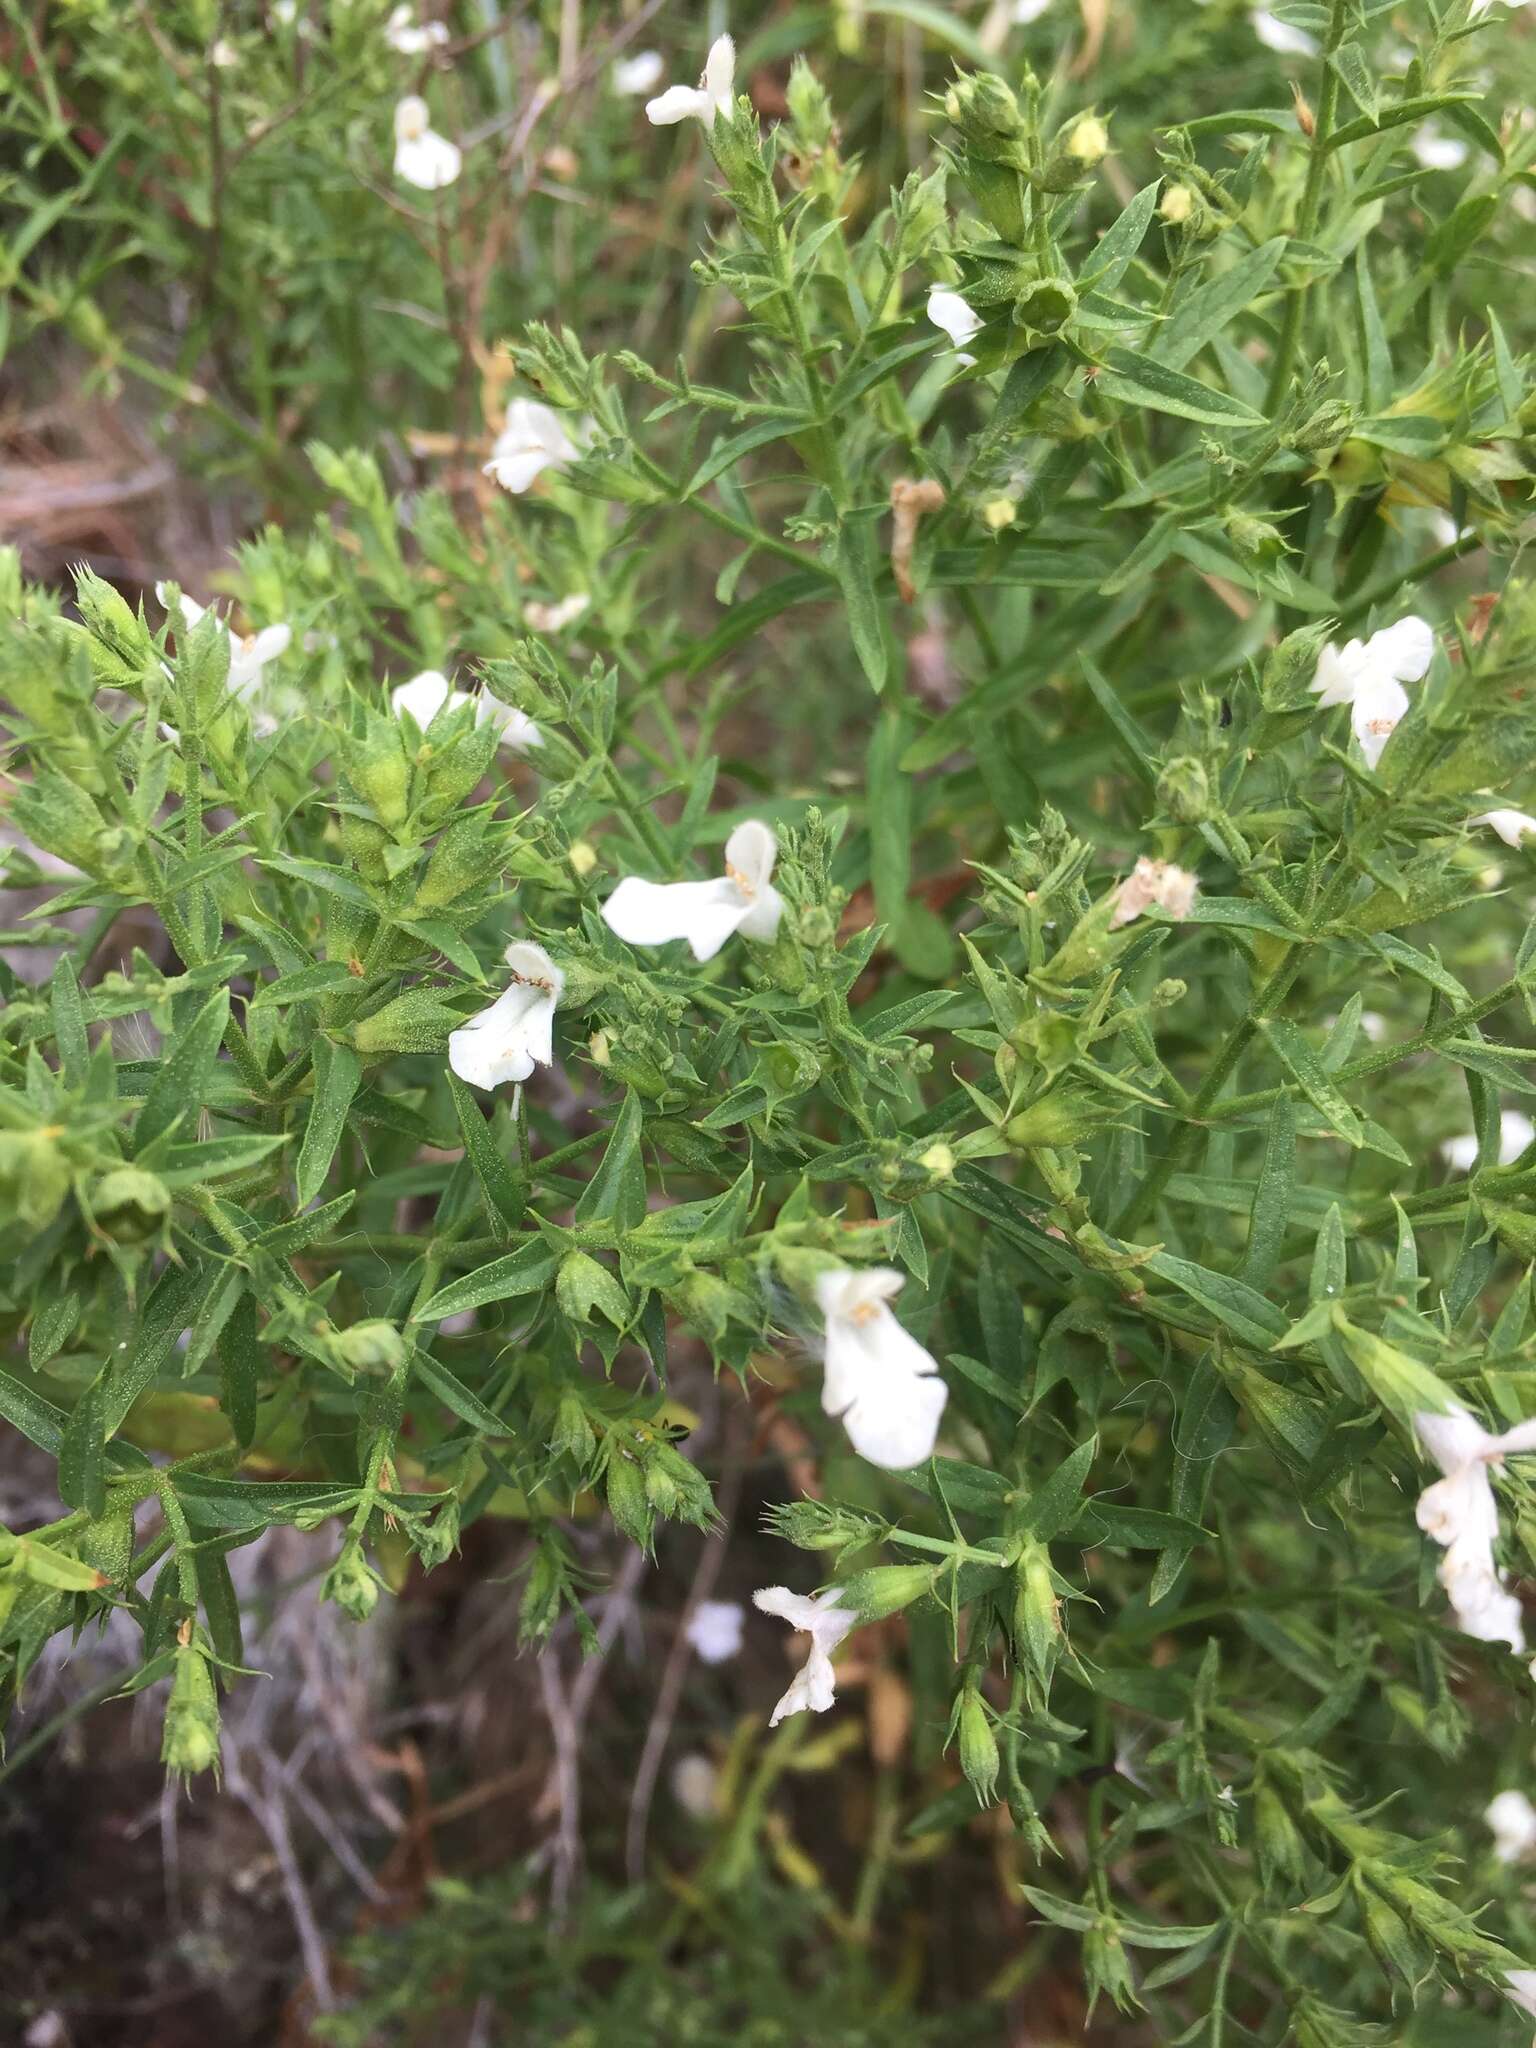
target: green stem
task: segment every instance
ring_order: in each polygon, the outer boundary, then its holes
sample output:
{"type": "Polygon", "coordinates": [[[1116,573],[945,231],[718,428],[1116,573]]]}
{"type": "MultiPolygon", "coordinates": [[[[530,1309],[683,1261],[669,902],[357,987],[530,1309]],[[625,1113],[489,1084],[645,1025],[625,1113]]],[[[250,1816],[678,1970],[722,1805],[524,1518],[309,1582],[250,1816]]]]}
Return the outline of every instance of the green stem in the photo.
{"type": "MultiPolygon", "coordinates": [[[[1323,53],[1323,71],[1306,181],[1293,239],[1306,243],[1314,239],[1318,223],[1331,134],[1338,101],[1339,79],[1330,59],[1344,39],[1348,13],[1348,0],[1333,0],[1323,53]]],[[[1303,279],[1290,288],[1268,390],[1266,410],[1273,416],[1284,399],[1300,337],[1309,280],[1303,279]]]]}

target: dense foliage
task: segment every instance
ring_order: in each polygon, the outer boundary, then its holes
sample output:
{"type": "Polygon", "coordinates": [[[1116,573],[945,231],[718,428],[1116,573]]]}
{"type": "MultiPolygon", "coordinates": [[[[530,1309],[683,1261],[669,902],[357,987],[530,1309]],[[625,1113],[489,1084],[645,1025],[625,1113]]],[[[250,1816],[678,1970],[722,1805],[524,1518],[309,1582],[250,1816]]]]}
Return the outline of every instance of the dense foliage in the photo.
{"type": "MultiPolygon", "coordinates": [[[[58,1462],[59,1520],[0,1540],[0,1648],[13,1695],[51,1636],[123,1609],[142,1629],[141,1686],[167,1679],[164,1761],[182,1774],[217,1768],[220,1693],[247,1679],[228,1555],[279,1521],[311,1531],[329,1597],[359,1619],[488,1516],[524,1524],[521,1637],[591,1627],[584,1532],[599,1512],[646,1552],[714,1523],[713,1468],[689,1443],[710,1374],[751,1421],[786,1581],[836,1588],[834,1637],[902,1642],[916,1728],[881,1825],[959,1860],[981,1803],[1009,1816],[1000,1880],[1096,1999],[1149,2012],[1150,2040],[1374,2041],[1520,2039],[1536,1925],[1481,1813],[1529,1774],[1532,1679],[1520,1647],[1518,1577],[1536,1561],[1536,1496],[1518,1458],[1442,1453],[1430,1415],[1511,1428],[1536,1414],[1531,890],[1536,593],[1518,570],[1531,478],[1530,129],[1481,75],[1523,40],[1498,7],[1298,3],[1279,12],[1318,52],[1276,56],[1219,0],[1065,62],[1068,19],[970,27],[909,5],[838,14],[846,71],[787,58],[824,29],[815,10],[765,17],[726,102],[658,138],[606,84],[612,41],[580,54],[523,22],[551,77],[532,117],[508,95],[503,40],[475,30],[402,63],[362,2],[222,30],[179,8],[131,40],[105,7],[70,9],[77,84],[110,140],[87,155],[58,125],[44,48],[11,79],[36,145],[6,195],[18,315],[181,404],[212,476],[283,515],[240,550],[232,616],[127,596],[86,568],[64,592],[0,571],[11,887],[43,892],[0,968],[3,1416],[58,1462]],[[619,878],[703,882],[745,820],[772,827],[781,912],[708,950],[625,943],[602,913],[619,878]],[[389,180],[394,98],[418,85],[464,168],[438,191],[389,180]],[[932,1457],[863,1456],[917,1389],[891,1306],[948,1387],[932,1457]],[[932,147],[881,117],[885,21],[928,68],[932,147]],[[1473,1590],[1427,1509],[1430,1451],[1492,1529],[1473,1590]],[[135,335],[134,295],[176,283],[188,320],[173,349],[135,335]],[[609,252],[656,187],[670,277],[609,252]],[[508,1069],[447,1050],[509,988],[508,1069]],[[876,1336],[873,1375],[835,1399],[840,1320],[876,1336]],[[581,159],[529,161],[525,123],[546,115],[581,159]]],[[[383,1944],[371,2024],[405,2025],[459,1954],[487,1957],[461,1997],[552,1998],[545,1962],[496,1947],[506,1903],[447,1891],[414,1952],[383,1944]]],[[[627,1919],[610,2039],[688,2011],[735,2038],[741,1977],[665,2012],[627,1919]]],[[[773,1772],[702,1866],[729,1893],[766,1813],[773,1772]]],[[[864,1981],[833,1970],[786,2037],[831,2040],[864,1981]]],[[[674,76],[705,59],[679,21],[674,76]]]]}

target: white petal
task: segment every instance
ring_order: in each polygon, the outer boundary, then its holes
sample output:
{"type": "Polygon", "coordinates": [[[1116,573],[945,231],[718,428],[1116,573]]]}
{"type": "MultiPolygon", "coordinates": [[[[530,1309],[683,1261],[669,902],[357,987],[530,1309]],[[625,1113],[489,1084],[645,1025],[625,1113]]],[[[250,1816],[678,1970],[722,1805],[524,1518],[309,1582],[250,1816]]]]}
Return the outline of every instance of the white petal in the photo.
{"type": "MultiPolygon", "coordinates": [[[[1527,2014],[1536,2016],[1536,1970],[1525,1969],[1508,1973],[1505,1982],[1510,2001],[1527,2014]]],[[[1475,8],[1475,12],[1484,11],[1480,8],[1475,8]]]]}
{"type": "Polygon", "coordinates": [[[1356,639],[1349,642],[1341,649],[1331,642],[1321,650],[1313,680],[1309,687],[1319,698],[1319,708],[1333,708],[1351,703],[1362,671],[1364,650],[1362,641],[1356,639]]]}
{"type": "Polygon", "coordinates": [[[843,1424],[854,1450],[871,1464],[891,1471],[906,1471],[933,1456],[939,1425],[948,1397],[948,1387],[935,1373],[923,1376],[893,1375],[887,1387],[866,1390],[843,1414],[843,1424]]]}
{"type": "Polygon", "coordinates": [[[1018,25],[1027,25],[1040,17],[1051,4],[1051,0],[1013,0],[1012,21],[1018,25]]]}
{"type": "Polygon", "coordinates": [[[457,145],[429,129],[419,136],[398,141],[394,161],[395,174],[420,189],[436,192],[453,184],[462,170],[462,153],[457,145]]]}
{"type": "Polygon", "coordinates": [[[761,888],[737,928],[742,936],[753,943],[770,944],[776,938],[784,908],[783,899],[770,883],[761,888]]]}
{"type": "Polygon", "coordinates": [[[1536,1127],[1529,1117],[1518,1111],[1503,1111],[1500,1118],[1499,1164],[1504,1166],[1514,1163],[1536,1138],[1536,1127]]]}
{"type": "Polygon", "coordinates": [[[734,871],[749,892],[759,890],[770,881],[778,851],[776,837],[767,825],[757,820],[748,820],[735,827],[725,845],[725,862],[728,872],[734,871]]]}
{"type": "Polygon", "coordinates": [[[1469,153],[1467,144],[1454,138],[1442,136],[1429,124],[1418,129],[1411,142],[1412,151],[1420,165],[1429,170],[1455,170],[1465,162],[1469,153]]]}
{"type": "Polygon", "coordinates": [[[979,331],[984,324],[961,294],[951,289],[936,286],[930,289],[927,304],[927,316],[930,322],[945,332],[956,347],[961,347],[979,331]]]}
{"type": "Polygon", "coordinates": [[[398,101],[394,114],[394,129],[397,142],[417,139],[430,128],[430,111],[425,100],[418,95],[409,95],[398,101]]]}
{"type": "Polygon", "coordinates": [[[292,640],[292,628],[286,624],[279,624],[262,629],[255,635],[250,657],[259,668],[276,659],[287,650],[292,640]]]}
{"type": "Polygon", "coordinates": [[[1374,673],[1362,680],[1356,690],[1351,711],[1352,728],[1368,768],[1375,770],[1394,731],[1409,708],[1409,699],[1400,681],[1389,675],[1374,673]]]}
{"type": "Polygon", "coordinates": [[[1366,662],[1400,682],[1415,682],[1423,679],[1431,663],[1436,643],[1433,628],[1422,617],[1411,615],[1374,634],[1366,643],[1364,651],[1366,662]]]}
{"type": "Polygon", "coordinates": [[[1491,1440],[1480,1424],[1464,1408],[1454,1407],[1442,1413],[1427,1411],[1416,1414],[1413,1419],[1415,1432],[1423,1446],[1444,1475],[1454,1474],[1480,1456],[1491,1440]]]}
{"type": "Polygon", "coordinates": [[[524,752],[542,746],[542,736],[536,723],[522,710],[504,703],[484,693],[477,701],[476,724],[497,727],[499,748],[516,752],[524,752]]]}
{"type": "Polygon", "coordinates": [[[507,1082],[521,1082],[531,1076],[536,1061],[527,1041],[528,991],[515,983],[489,1008],[449,1035],[448,1052],[450,1067],[461,1080],[487,1091],[507,1082]]]}
{"type": "Polygon", "coordinates": [[[533,941],[519,940],[510,943],[504,951],[504,962],[518,979],[535,985],[549,995],[552,1001],[558,1003],[565,987],[565,974],[543,947],[533,941]]]}
{"type": "Polygon", "coordinates": [[[408,712],[423,733],[446,703],[452,708],[465,701],[463,694],[452,689],[445,675],[437,671],[425,671],[391,691],[391,705],[396,717],[408,712]]]}
{"type": "Polygon", "coordinates": [[[664,61],[660,51],[648,50],[617,61],[612,67],[611,80],[614,90],[622,95],[635,96],[650,92],[659,81],[664,71],[664,61]]]}
{"type": "Polygon", "coordinates": [[[1517,1789],[1508,1789],[1496,1795],[1485,1810],[1484,1819],[1495,1835],[1495,1855],[1502,1862],[1518,1861],[1536,1848],[1536,1808],[1524,1792],[1517,1789]]]}
{"type": "Polygon", "coordinates": [[[727,1661],[736,1656],[742,1647],[745,1610],[739,1602],[704,1599],[693,1611],[685,1631],[686,1639],[704,1662],[712,1664],[727,1661]]]}
{"type": "Polygon", "coordinates": [[[696,959],[702,962],[712,957],[740,927],[753,906],[730,880],[660,884],[626,876],[602,906],[604,920],[618,937],[633,945],[658,945],[685,938],[696,959]]]}
{"type": "Polygon", "coordinates": [[[735,66],[735,45],[730,35],[722,35],[716,39],[709,49],[700,83],[703,91],[709,98],[714,116],[725,115],[728,119],[733,111],[735,66]]]}
{"type": "Polygon", "coordinates": [[[1270,50],[1283,54],[1312,56],[1317,54],[1320,46],[1315,38],[1305,31],[1283,22],[1268,10],[1261,9],[1253,12],[1250,17],[1253,28],[1260,41],[1270,50]]]}
{"type": "Polygon", "coordinates": [[[554,458],[541,449],[523,449],[501,455],[494,454],[484,466],[484,473],[490,475],[499,486],[514,494],[520,495],[528,490],[539,474],[553,463],[554,458]]]}
{"type": "Polygon", "coordinates": [[[689,118],[713,120],[714,105],[707,94],[695,88],[674,85],[657,97],[647,102],[645,110],[647,118],[653,125],[676,125],[689,118]]]}
{"type": "Polygon", "coordinates": [[[1496,808],[1468,819],[1469,826],[1488,825],[1510,847],[1517,850],[1527,836],[1536,837],[1536,817],[1513,808],[1496,808]]]}

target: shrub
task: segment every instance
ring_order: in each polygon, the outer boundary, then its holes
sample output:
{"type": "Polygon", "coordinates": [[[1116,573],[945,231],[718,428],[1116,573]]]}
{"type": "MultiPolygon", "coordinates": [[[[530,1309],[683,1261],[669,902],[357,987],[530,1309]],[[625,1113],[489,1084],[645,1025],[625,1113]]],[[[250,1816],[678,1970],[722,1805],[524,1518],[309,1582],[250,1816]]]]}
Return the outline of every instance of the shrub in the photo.
{"type": "MultiPolygon", "coordinates": [[[[521,1636],[591,1628],[571,1528],[599,1504],[632,1545],[715,1522],[710,1476],[688,1453],[700,1362],[815,1459],[819,1492],[779,1484],[785,1579],[759,1599],[811,1642],[779,1713],[834,1707],[836,1648],[901,1616],[918,1719],[949,1744],[908,1772],[903,1818],[926,1840],[1006,1810],[1013,1895],[1079,1956],[1087,2000],[1149,2008],[1161,2039],[1354,2044],[1413,2002],[1471,2044],[1532,1997],[1530,1920],[1479,1819],[1529,1755],[1518,1571],[1536,1523],[1520,1462],[1535,1411],[1531,1222],[1529,800],[1536,601],[1508,559],[1527,521],[1531,384],[1518,297],[1485,262],[1530,191],[1527,130],[1493,125],[1472,68],[1502,32],[1469,0],[1414,11],[1407,69],[1390,69],[1385,18],[1336,1],[1285,11],[1324,42],[1289,103],[1272,72],[1247,109],[1133,111],[1128,126],[1023,63],[962,67],[941,92],[938,153],[875,205],[812,69],[795,64],[775,130],[713,70],[676,157],[725,199],[694,275],[707,372],[534,321],[496,358],[423,343],[428,381],[478,369],[492,476],[397,494],[372,446],[349,447],[345,366],[321,372],[307,459],[333,517],[271,526],[240,552],[236,628],[168,588],[149,608],[82,569],[70,604],[3,571],[16,885],[46,889],[42,914],[7,940],[57,962],[47,987],[6,967],[0,1103],[9,1423],[57,1459],[62,1518],[3,1542],[3,1644],[15,1690],[51,1634],[122,1608],[143,1628],[142,1684],[168,1677],[164,1760],[182,1774],[217,1768],[219,1697],[244,1664],[227,1554],[276,1522],[313,1530],[329,1597],[358,1619],[488,1514],[527,1522],[521,1636]],[[1415,160],[1429,120],[1472,152],[1452,171],[1415,160]]],[[[350,223],[410,264],[333,158],[290,202],[322,250],[350,223]]],[[[1251,49],[1246,23],[1214,18],[1170,46],[1251,49]]],[[[419,224],[464,224],[454,184],[411,199],[419,224]]],[[[233,215],[209,276],[220,290],[255,211],[233,215]]]]}

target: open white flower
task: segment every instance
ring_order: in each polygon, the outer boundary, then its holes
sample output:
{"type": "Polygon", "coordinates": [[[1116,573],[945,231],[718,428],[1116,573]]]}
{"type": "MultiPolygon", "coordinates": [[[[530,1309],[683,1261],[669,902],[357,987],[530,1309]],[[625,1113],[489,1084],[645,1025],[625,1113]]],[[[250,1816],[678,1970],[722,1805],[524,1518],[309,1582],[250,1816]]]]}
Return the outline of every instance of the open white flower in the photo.
{"type": "Polygon", "coordinates": [[[840,1417],[854,1449],[869,1462],[888,1470],[907,1470],[931,1457],[949,1391],[932,1356],[899,1322],[888,1305],[905,1284],[904,1276],[891,1268],[835,1269],[818,1276],[815,1295],[826,1326],[822,1406],[827,1415],[840,1417]]]}
{"type": "Polygon", "coordinates": [[[462,167],[462,153],[458,146],[431,129],[428,105],[420,96],[410,95],[399,101],[394,114],[395,144],[394,169],[396,175],[422,190],[437,191],[450,185],[459,177],[462,167]]]}
{"type": "Polygon", "coordinates": [[[636,96],[650,92],[660,80],[664,71],[664,59],[659,51],[646,50],[616,61],[612,66],[610,76],[613,89],[621,95],[636,96]]]}
{"type": "Polygon", "coordinates": [[[450,712],[472,701],[475,705],[476,725],[497,727],[499,747],[521,752],[542,744],[537,724],[524,712],[486,694],[475,696],[452,687],[445,675],[438,671],[425,671],[391,691],[391,706],[397,717],[408,712],[423,734],[445,705],[450,712]]]}
{"type": "Polygon", "coordinates": [[[1506,1995],[1517,2008],[1529,2015],[1536,2016],[1536,1970],[1524,1969],[1508,1973],[1505,1977],[1506,1995]]]}
{"type": "Polygon", "coordinates": [[[524,604],[524,617],[526,622],[539,632],[552,633],[560,631],[580,618],[591,605],[590,595],[583,593],[573,593],[553,604],[546,604],[536,600],[524,604]]]}
{"type": "Polygon", "coordinates": [[[929,321],[947,334],[957,350],[962,348],[985,324],[960,293],[948,287],[932,286],[929,292],[926,310],[929,321]]]}
{"type": "Polygon", "coordinates": [[[1536,817],[1514,808],[1496,808],[1472,817],[1467,821],[1470,826],[1487,825],[1512,849],[1518,850],[1526,837],[1536,837],[1536,817]]]}
{"type": "Polygon", "coordinates": [[[1110,929],[1119,929],[1155,907],[1177,922],[1186,918],[1193,907],[1199,884],[1197,876],[1173,863],[1142,856],[1130,874],[1118,884],[1115,894],[1115,905],[1110,921],[1110,929]]]}
{"type": "Polygon", "coordinates": [[[1318,54],[1321,45],[1310,33],[1283,22],[1267,8],[1251,11],[1250,22],[1257,37],[1268,49],[1280,54],[1310,56],[1318,54]]]}
{"type": "Polygon", "coordinates": [[[685,1630],[686,1639],[702,1660],[710,1664],[725,1662],[735,1657],[742,1647],[745,1610],[739,1602],[708,1599],[702,1601],[694,1608],[685,1630]]]}
{"type": "Polygon", "coordinates": [[[1486,1809],[1484,1818],[1494,1835],[1494,1854],[1500,1862],[1511,1863],[1523,1860],[1536,1850],[1536,1808],[1523,1791],[1510,1789],[1497,1794],[1486,1809]]]}
{"type": "Polygon", "coordinates": [[[1515,1653],[1525,1649],[1520,1601],[1507,1589],[1493,1555],[1500,1522],[1488,1468],[1508,1455],[1536,1450],[1536,1420],[1529,1420],[1499,1435],[1489,1434],[1465,1409],[1454,1407],[1444,1413],[1422,1412],[1414,1416],[1414,1428],[1424,1448],[1445,1475],[1422,1492],[1415,1511],[1419,1527],[1446,1551],[1437,1574],[1462,1630],[1480,1641],[1503,1642],[1515,1653]]]}
{"type": "MultiPolygon", "coordinates": [[[[1503,1111],[1500,1116],[1498,1165],[1511,1165],[1536,1138],[1536,1127],[1530,1118],[1518,1111],[1503,1111]]],[[[1474,1133],[1463,1133],[1443,1142],[1439,1148],[1442,1158],[1456,1172],[1472,1172],[1478,1157],[1478,1139],[1474,1133]]]]}
{"type": "Polygon", "coordinates": [[[1441,134],[1432,124],[1426,123],[1414,132],[1410,146],[1415,157],[1423,168],[1436,171],[1453,170],[1460,167],[1466,160],[1469,153],[1468,145],[1459,139],[1441,134]]]}
{"type": "Polygon", "coordinates": [[[647,103],[645,111],[649,121],[656,125],[673,125],[689,118],[696,118],[709,128],[721,117],[730,120],[734,105],[735,48],[730,35],[722,35],[712,44],[697,88],[675,85],[647,103]]]}
{"type": "Polygon", "coordinates": [[[566,979],[542,947],[530,941],[515,941],[507,947],[504,957],[513,977],[509,986],[493,1004],[448,1037],[449,1066],[460,1079],[479,1089],[490,1090],[504,1083],[526,1081],[536,1066],[553,1063],[553,1019],[566,979]]]}
{"type": "Polygon", "coordinates": [[[1341,648],[1331,642],[1322,649],[1310,688],[1323,708],[1349,705],[1352,729],[1368,766],[1374,770],[1394,730],[1410,706],[1403,683],[1423,680],[1432,660],[1435,643],[1433,630],[1426,620],[1412,615],[1362,641],[1354,638],[1341,648]]]}
{"type": "Polygon", "coordinates": [[[805,1662],[777,1704],[770,1720],[770,1728],[792,1713],[803,1711],[824,1712],[832,1706],[835,1694],[835,1674],[830,1655],[856,1623],[857,1615],[839,1604],[836,1590],[809,1597],[795,1594],[783,1586],[759,1589],[752,1598],[760,1611],[786,1619],[795,1630],[810,1634],[811,1646],[805,1662]]]}
{"type": "Polygon", "coordinates": [[[775,938],[783,910],[782,898],[770,882],[778,846],[772,831],[762,822],[750,819],[737,826],[725,843],[726,876],[714,881],[660,884],[626,876],[602,906],[602,916],[617,936],[632,945],[658,945],[685,938],[698,962],[712,958],[735,932],[756,943],[770,943],[775,938]]]}
{"type": "MultiPolygon", "coordinates": [[[[227,685],[231,694],[243,700],[254,696],[261,688],[265,667],[284,653],[292,641],[292,628],[286,624],[273,625],[254,633],[239,635],[226,624],[229,641],[229,666],[227,685]]],[[[185,628],[190,633],[204,616],[207,608],[181,593],[179,607],[185,628]]],[[[163,606],[168,605],[167,584],[161,582],[156,584],[156,595],[163,606]]]]}
{"type": "Polygon", "coordinates": [[[445,23],[435,20],[422,24],[417,23],[414,9],[408,0],[402,0],[402,4],[395,7],[385,24],[384,37],[390,48],[399,54],[412,56],[424,54],[432,48],[446,45],[449,40],[449,31],[445,23]]]}
{"type": "Polygon", "coordinates": [[[578,459],[581,450],[553,409],[537,401],[519,397],[509,405],[503,425],[484,470],[503,488],[517,495],[526,492],[541,472],[548,467],[562,467],[578,459]]]}

